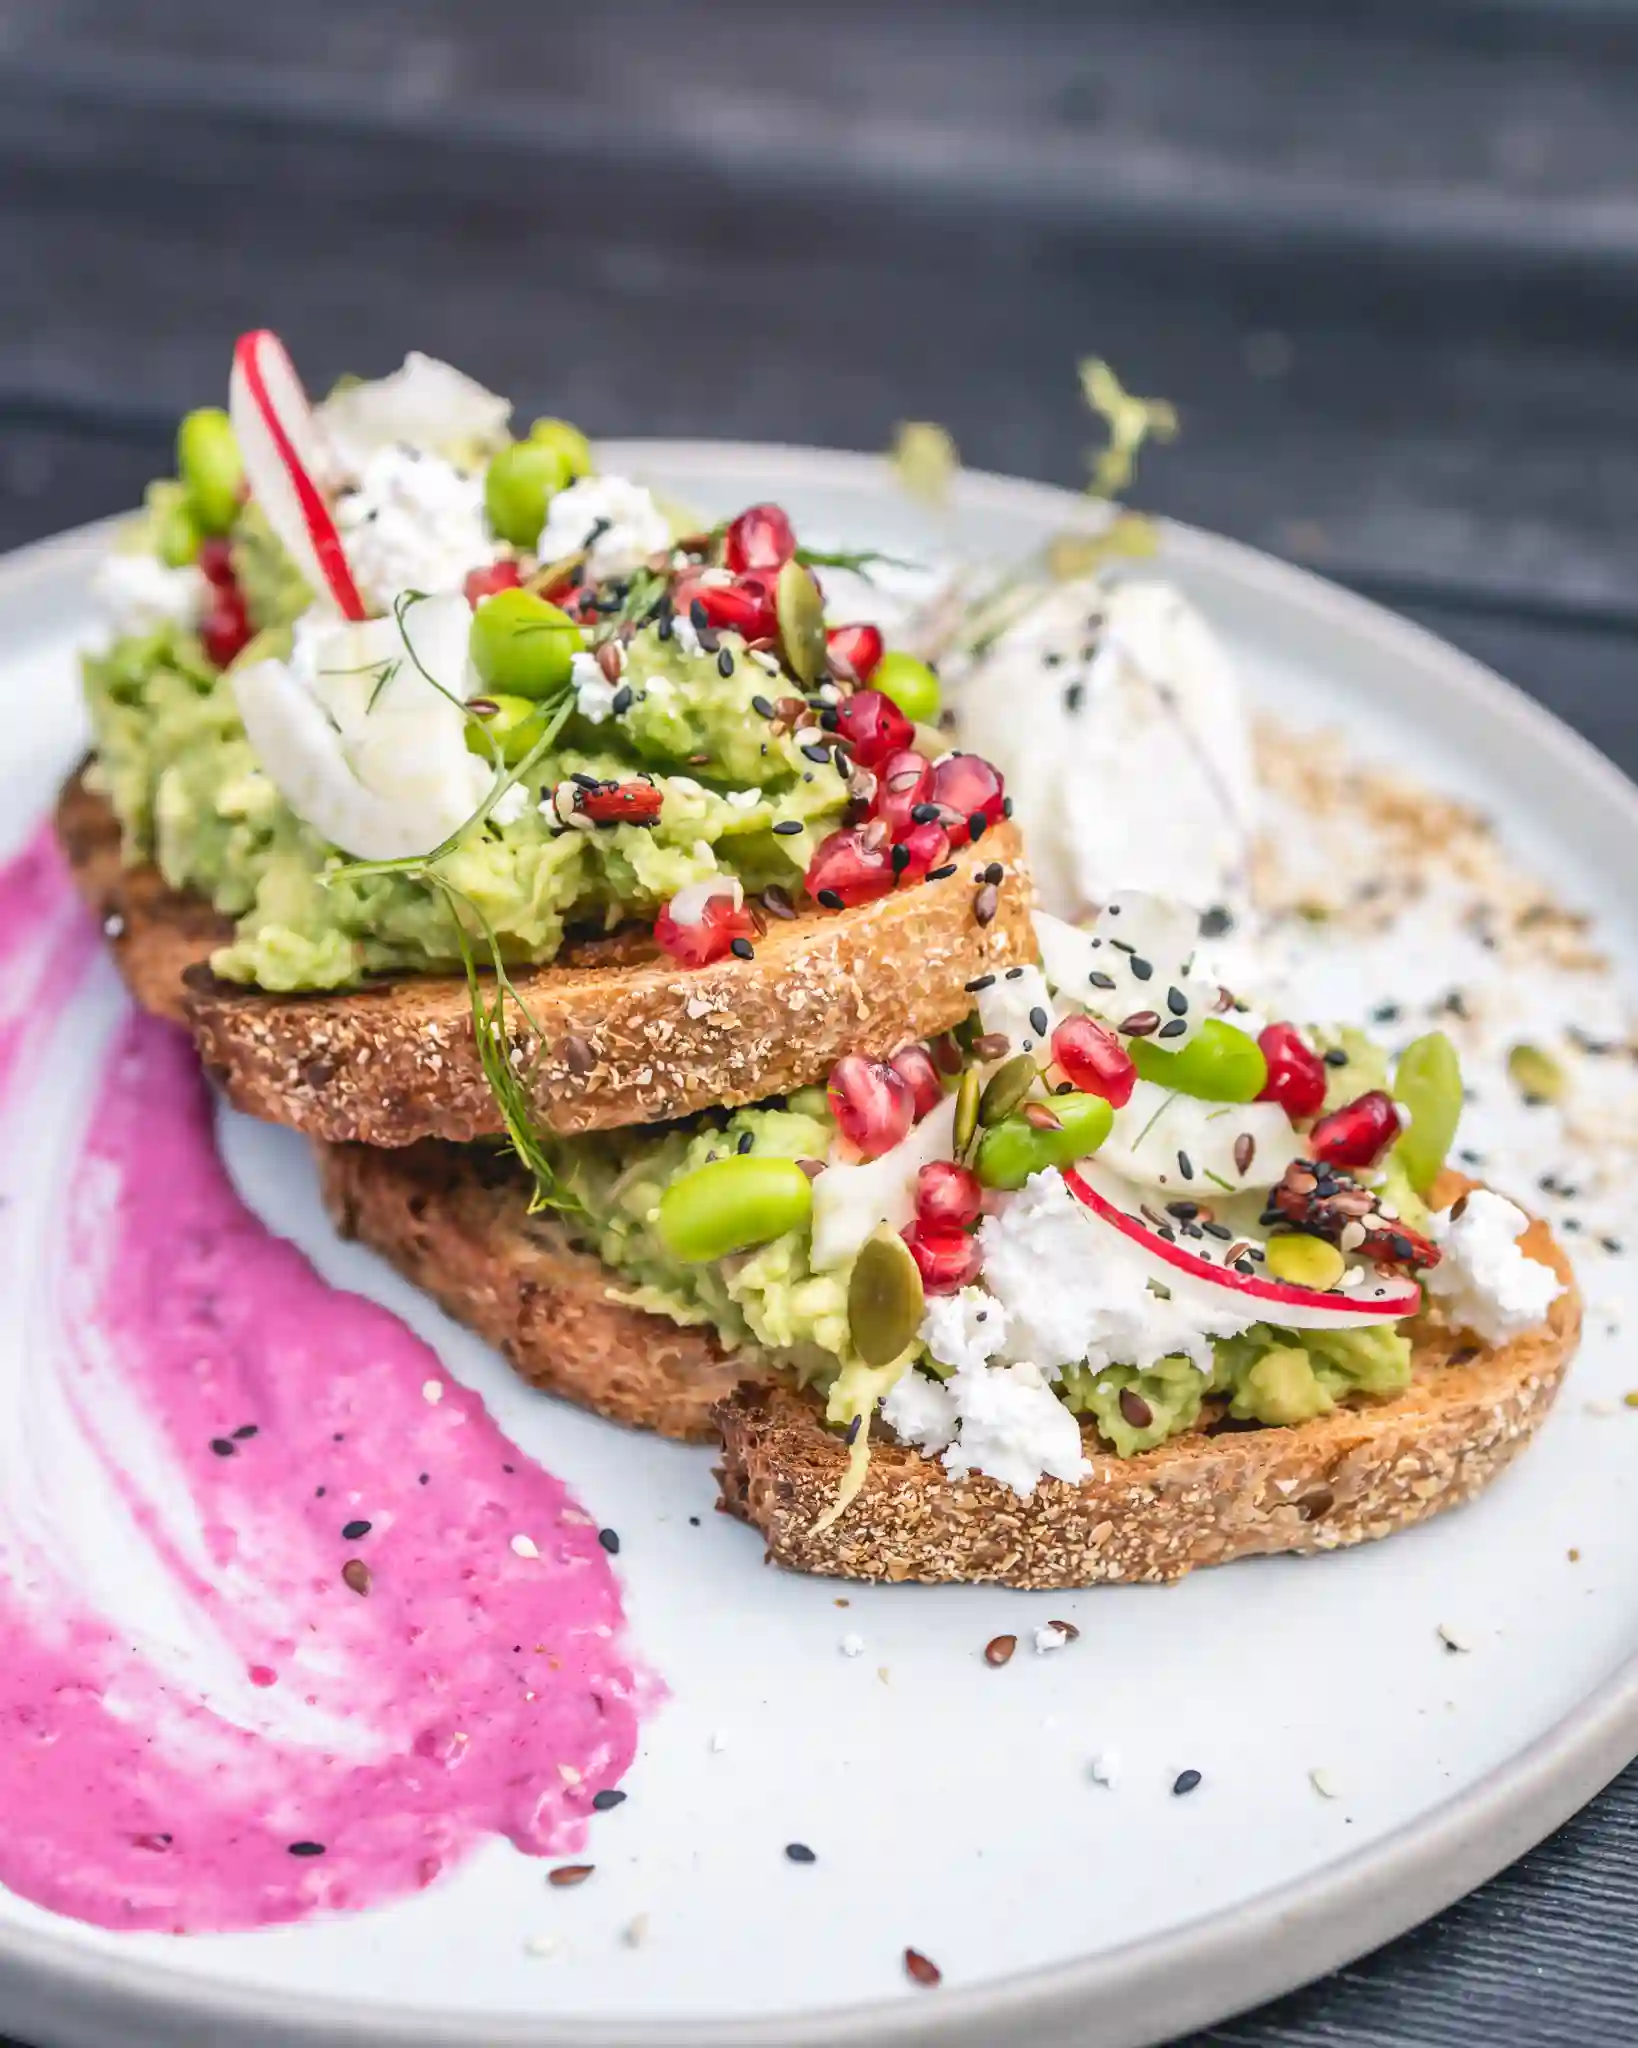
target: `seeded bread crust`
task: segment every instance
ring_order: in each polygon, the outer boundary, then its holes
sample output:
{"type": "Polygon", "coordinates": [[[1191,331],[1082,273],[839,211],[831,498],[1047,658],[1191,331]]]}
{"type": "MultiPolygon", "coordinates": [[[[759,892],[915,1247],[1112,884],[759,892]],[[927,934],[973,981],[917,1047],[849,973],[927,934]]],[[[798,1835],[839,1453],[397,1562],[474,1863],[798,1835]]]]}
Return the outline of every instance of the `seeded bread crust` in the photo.
{"type": "Polygon", "coordinates": [[[709,1327],[686,1327],[608,1299],[611,1275],[597,1258],[574,1248],[550,1215],[528,1216],[524,1183],[516,1166],[489,1149],[427,1142],[391,1150],[357,1145],[317,1146],[324,1203],[342,1235],[370,1244],[452,1316],[501,1351],[526,1381],[613,1420],[687,1442],[716,1441],[713,1410],[739,1383],[772,1376],[772,1364],[754,1354],[729,1352],[709,1327]]]}
{"type": "MultiPolygon", "coordinates": [[[[1091,1429],[1082,1431],[1092,1476],[1077,1485],[1044,1479],[1026,1500],[987,1476],[960,1479],[881,1433],[860,1495],[828,1530],[814,1531],[841,1481],[847,1452],[824,1423],[819,1402],[780,1385],[742,1385],[716,1411],[724,1443],[720,1507],[762,1531],[769,1561],[809,1573],[864,1580],[997,1583],[1024,1588],[1066,1588],[1127,1581],[1169,1582],[1199,1567],[1254,1555],[1321,1552],[1385,1536],[1473,1498],[1510,1462],[1545,1418],[1578,1342],[1582,1309],[1566,1256],[1540,1221],[1532,1222],[1523,1247],[1566,1283],[1544,1327],[1496,1348],[1425,1316],[1414,1328],[1414,1384],[1394,1400],[1351,1406],[1297,1428],[1242,1428],[1190,1433],[1126,1460],[1111,1457],[1091,1429]]],[[[1442,1207],[1469,1183],[1447,1174],[1436,1196],[1442,1207]]]]}
{"type": "MultiPolygon", "coordinates": [[[[955,872],[849,911],[770,922],[750,961],[730,958],[704,969],[682,972],[641,933],[569,947],[559,963],[513,976],[545,1039],[545,1053],[513,1007],[508,1015],[515,1066],[529,1072],[534,1117],[545,1127],[566,1133],[662,1121],[716,1105],[739,1106],[810,1084],[847,1052],[881,1055],[959,1024],[971,1008],[963,983],[1033,957],[1032,887],[1017,830],[1005,821],[956,857],[955,872]],[[1003,870],[991,922],[979,923],[980,874],[994,862],[1003,870]]],[[[464,978],[428,975],[397,977],[361,991],[327,995],[275,996],[216,981],[207,968],[209,953],[232,936],[227,924],[196,899],[169,890],[153,868],[124,866],[117,823],[107,803],[73,777],[59,799],[57,828],[84,895],[100,916],[120,922],[114,953],[139,1002],[190,1025],[206,1065],[237,1108],[325,1140],[398,1147],[429,1136],[460,1142],[500,1132],[500,1118],[477,1056],[464,978]]]]}

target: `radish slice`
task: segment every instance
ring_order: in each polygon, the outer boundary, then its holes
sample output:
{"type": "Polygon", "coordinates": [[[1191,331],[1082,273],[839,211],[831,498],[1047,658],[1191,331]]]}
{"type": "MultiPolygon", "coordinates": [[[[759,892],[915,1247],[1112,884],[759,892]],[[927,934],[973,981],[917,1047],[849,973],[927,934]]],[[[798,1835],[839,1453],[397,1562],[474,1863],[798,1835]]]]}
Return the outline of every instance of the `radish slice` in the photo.
{"type": "Polygon", "coordinates": [[[283,343],[271,331],[259,330],[243,334],[236,345],[230,381],[230,416],[240,448],[250,493],[305,579],[316,592],[327,593],[346,619],[360,622],[369,615],[352,574],[328,502],[316,479],[323,467],[323,444],[304,388],[283,343]]]}
{"type": "Polygon", "coordinates": [[[1123,1208],[1116,1183],[1084,1162],[1063,1172],[1065,1183],[1098,1222],[1121,1236],[1176,1299],[1231,1300],[1243,1311],[1254,1304],[1259,1318],[1286,1328],[1341,1329],[1365,1327],[1414,1315],[1422,1305],[1421,1287],[1412,1279],[1372,1276],[1350,1293],[1321,1293],[1254,1274],[1247,1275],[1162,1236],[1143,1219],[1123,1208]]]}

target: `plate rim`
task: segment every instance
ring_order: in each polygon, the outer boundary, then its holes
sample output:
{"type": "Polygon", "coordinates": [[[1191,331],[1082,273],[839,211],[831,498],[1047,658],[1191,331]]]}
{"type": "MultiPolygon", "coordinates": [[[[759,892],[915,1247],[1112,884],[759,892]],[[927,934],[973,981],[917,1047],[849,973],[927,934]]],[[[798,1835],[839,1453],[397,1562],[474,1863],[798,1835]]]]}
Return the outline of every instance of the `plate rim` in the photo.
{"type": "MultiPolygon", "coordinates": [[[[478,2035],[497,2048],[867,2048],[879,2043],[976,2048],[1024,2027],[1045,2047],[1140,2048],[1221,2020],[1313,1980],[1408,1931],[1486,1881],[1563,1824],[1638,1754],[1638,1654],[1634,1654],[1547,1731],[1464,1791],[1320,1872],[1255,1895],[1233,1907],[1095,1956],[1010,1975],[983,1986],[797,2014],[690,2020],[408,2011],[315,1994],[280,2000],[229,1977],[172,1973],[161,1961],[124,1959],[48,1930],[0,1927],[0,2018],[6,2027],[88,2047],[116,2025],[127,2040],[161,2043],[208,2022],[224,2045],[292,2043],[303,2048],[463,2048],[478,2035]]],[[[1500,721],[1613,810],[1638,840],[1638,786],[1583,737],[1504,678],[1427,630],[1311,571],[1183,522],[1160,520],[1172,559],[1224,571],[1243,588],[1414,662],[1475,713],[1500,721]]],[[[757,465],[818,485],[895,489],[886,457],[792,444],[624,437],[598,444],[615,466],[684,465],[703,475],[757,465]]],[[[1085,523],[1088,501],[1055,485],[963,469],[954,490],[973,509],[1085,523]]],[[[0,604],[104,543],[123,515],[114,515],[0,555],[0,604]]]]}

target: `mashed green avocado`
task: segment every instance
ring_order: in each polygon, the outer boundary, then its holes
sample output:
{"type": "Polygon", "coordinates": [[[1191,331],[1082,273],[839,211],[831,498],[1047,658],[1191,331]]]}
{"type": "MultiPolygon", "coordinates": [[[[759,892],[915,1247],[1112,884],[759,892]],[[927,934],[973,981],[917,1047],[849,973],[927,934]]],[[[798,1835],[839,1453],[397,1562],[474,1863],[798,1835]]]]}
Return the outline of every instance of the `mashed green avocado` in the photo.
{"type": "MultiPolygon", "coordinates": [[[[681,886],[727,871],[753,893],[773,883],[795,890],[820,839],[839,824],[847,792],[833,764],[806,759],[789,733],[775,734],[750,701],[772,685],[735,635],[721,636],[734,664],[725,677],[714,655],[688,655],[650,626],[631,643],[625,679],[634,689],[629,712],[594,725],[575,715],[556,750],[531,773],[530,801],[518,819],[473,830],[439,870],[483,915],[510,960],[551,960],[571,927],[611,927],[627,917],[651,918],[681,886]],[[544,792],[576,772],[605,778],[653,773],[665,799],[657,824],[582,831],[553,829],[535,807],[544,792]],[[782,822],[799,823],[800,833],[775,834],[782,822]]],[[[450,967],[460,958],[454,917],[444,893],[400,873],[326,885],[322,876],[343,858],[295,814],[258,766],[243,732],[228,678],[212,669],[193,633],[173,626],[123,638],[85,661],[85,684],[96,742],[98,782],[119,814],[129,860],[153,859],[172,886],[202,894],[238,923],[235,941],[212,960],[218,974],[278,991],[340,988],[376,972],[450,967]]],[[[254,625],[265,630],[289,626],[308,595],[253,512],[235,528],[234,553],[254,625]]]]}
{"type": "MultiPolygon", "coordinates": [[[[759,1248],[711,1265],[683,1265],[670,1256],[654,1228],[661,1197],[671,1180],[742,1147],[772,1158],[824,1158],[835,1132],[820,1088],[801,1090],[784,1104],[726,1111],[670,1127],[647,1127],[548,1142],[560,1189],[580,1208],[570,1230],[618,1276],[613,1298],[684,1324],[710,1324],[733,1346],[751,1343],[775,1354],[804,1381],[831,1382],[847,1354],[847,1268],[816,1275],[809,1264],[807,1232],[790,1232],[759,1248]]],[[[1186,1357],[1166,1358],[1143,1372],[1124,1366],[1066,1371],[1059,1391],[1072,1411],[1091,1420],[1118,1455],[1133,1455],[1195,1426],[1207,1398],[1226,1400],[1233,1419],[1271,1425],[1297,1424],[1323,1416],[1352,1394],[1390,1395],[1409,1385],[1411,1344],[1398,1327],[1292,1332],[1260,1323],[1240,1337],[1215,1341],[1209,1378],[1186,1357]]]]}

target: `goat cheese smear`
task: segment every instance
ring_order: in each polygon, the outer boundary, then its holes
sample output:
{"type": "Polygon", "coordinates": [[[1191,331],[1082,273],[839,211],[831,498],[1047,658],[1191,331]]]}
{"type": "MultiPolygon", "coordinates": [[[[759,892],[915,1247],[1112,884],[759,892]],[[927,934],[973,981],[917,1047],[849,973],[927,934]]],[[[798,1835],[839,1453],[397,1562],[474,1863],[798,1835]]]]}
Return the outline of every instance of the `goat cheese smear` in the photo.
{"type": "Polygon", "coordinates": [[[1444,1254],[1439,1265],[1425,1275],[1424,1285],[1451,1324],[1470,1329],[1488,1343],[1500,1344],[1539,1324],[1564,1288],[1551,1268],[1527,1256],[1518,1241],[1529,1222],[1523,1209],[1488,1189],[1476,1189],[1451,1209],[1432,1215],[1429,1234],[1444,1254]]]}

